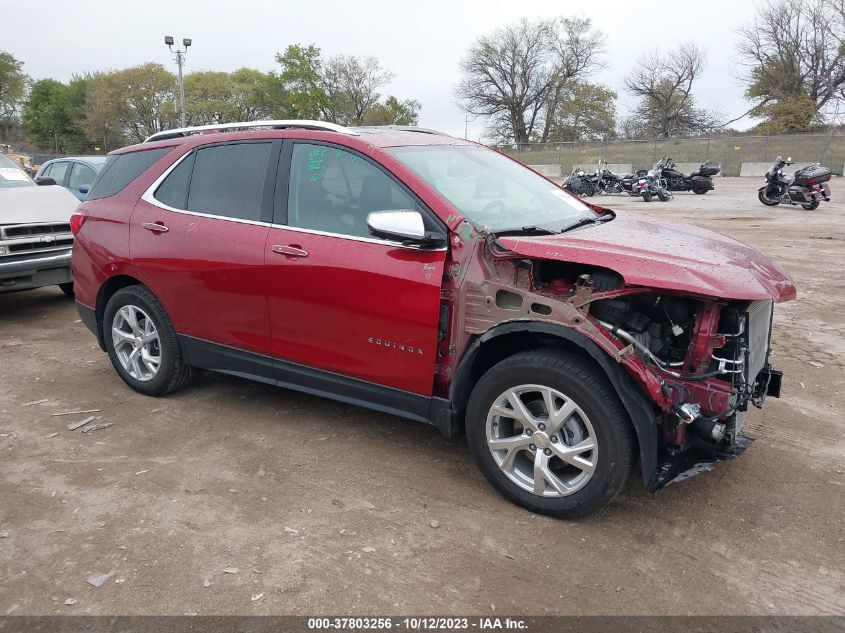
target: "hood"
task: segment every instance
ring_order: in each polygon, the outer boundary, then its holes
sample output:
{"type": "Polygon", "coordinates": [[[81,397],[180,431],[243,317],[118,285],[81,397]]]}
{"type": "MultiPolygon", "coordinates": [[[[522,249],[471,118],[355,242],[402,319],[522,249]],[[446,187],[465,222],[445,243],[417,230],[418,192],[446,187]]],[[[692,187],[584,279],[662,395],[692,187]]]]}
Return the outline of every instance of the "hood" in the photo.
{"type": "Polygon", "coordinates": [[[38,186],[9,188],[0,188],[0,225],[48,222],[68,222],[71,215],[79,204],[79,200],[65,188],[57,185],[38,186]]]}
{"type": "Polygon", "coordinates": [[[780,267],[757,251],[731,238],[690,225],[655,220],[634,214],[617,212],[614,220],[560,235],[540,236],[508,236],[497,239],[501,245],[524,257],[565,261],[608,268],[622,275],[628,284],[728,299],[785,301],[795,298],[796,290],[791,279],[780,267]]]}

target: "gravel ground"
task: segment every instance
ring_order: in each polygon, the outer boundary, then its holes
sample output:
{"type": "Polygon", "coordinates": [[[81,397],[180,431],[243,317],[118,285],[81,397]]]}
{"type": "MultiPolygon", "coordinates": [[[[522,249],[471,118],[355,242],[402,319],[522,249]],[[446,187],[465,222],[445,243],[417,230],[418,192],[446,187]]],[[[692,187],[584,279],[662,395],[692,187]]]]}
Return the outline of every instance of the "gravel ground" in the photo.
{"type": "Polygon", "coordinates": [[[775,309],[774,363],[785,372],[783,397],[750,414],[746,429],[758,440],[740,459],[651,496],[635,478],[614,503],[592,516],[574,523],[533,515],[502,500],[474,468],[463,440],[444,440],[430,427],[284,390],[210,374],[201,375],[185,390],[164,399],[142,397],[123,385],[63,294],[52,288],[0,297],[0,614],[304,614],[327,613],[386,614],[845,614],[845,395],[844,205],[836,200],[814,213],[794,208],[766,209],[756,201],[757,180],[725,179],[708,195],[680,194],[667,204],[611,195],[597,199],[608,206],[693,222],[748,242],[782,263],[798,283],[799,299],[775,309]],[[92,415],[113,426],[88,434],[67,430],[66,425],[92,415]],[[85,580],[114,572],[99,589],[85,580]],[[100,411],[61,416],[51,414],[88,408],[100,411]]]}

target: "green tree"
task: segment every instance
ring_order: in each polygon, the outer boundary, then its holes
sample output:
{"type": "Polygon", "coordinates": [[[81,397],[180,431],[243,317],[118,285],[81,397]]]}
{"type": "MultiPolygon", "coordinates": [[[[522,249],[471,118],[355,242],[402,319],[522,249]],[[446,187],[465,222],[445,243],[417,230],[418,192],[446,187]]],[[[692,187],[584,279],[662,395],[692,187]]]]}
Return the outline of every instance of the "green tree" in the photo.
{"type": "Polygon", "coordinates": [[[388,96],[383,103],[377,103],[369,107],[362,116],[362,125],[395,125],[410,126],[417,125],[421,104],[415,100],[410,100],[399,101],[395,96],[388,96]]]}
{"type": "Polygon", "coordinates": [[[200,125],[262,119],[268,118],[274,113],[275,107],[268,86],[269,76],[255,69],[242,68],[231,73],[210,71],[191,73],[185,77],[186,109],[188,123],[192,125],[200,125]]]}
{"type": "Polygon", "coordinates": [[[78,79],[71,86],[52,79],[43,79],[34,83],[23,108],[22,114],[25,131],[36,143],[40,148],[53,150],[59,153],[79,152],[87,147],[87,141],[84,131],[79,124],[80,117],[85,98],[85,81],[78,79]]]}
{"type": "Polygon", "coordinates": [[[159,64],[149,63],[142,65],[108,73],[100,73],[89,80],[85,111],[86,128],[93,139],[105,138],[131,142],[141,142],[148,136],[160,131],[176,127],[178,122],[177,109],[175,103],[175,76],[159,64]]]}
{"type": "Polygon", "coordinates": [[[0,130],[6,129],[7,133],[9,128],[16,123],[20,105],[24,98],[29,79],[23,71],[23,63],[9,53],[0,51],[0,130]]]}
{"type": "Polygon", "coordinates": [[[322,62],[320,58],[320,49],[313,45],[304,46],[296,44],[287,47],[283,53],[276,53],[276,61],[281,67],[280,73],[276,76],[277,82],[275,88],[270,84],[269,88],[271,93],[275,92],[277,107],[275,114],[281,118],[306,119],[319,119],[324,115],[327,96],[323,87],[322,70],[322,62]]]}
{"type": "Polygon", "coordinates": [[[615,101],[617,96],[615,92],[603,86],[586,82],[576,81],[566,85],[562,91],[552,118],[552,122],[547,131],[546,140],[552,142],[607,140],[615,135],[616,120],[615,101]]]}

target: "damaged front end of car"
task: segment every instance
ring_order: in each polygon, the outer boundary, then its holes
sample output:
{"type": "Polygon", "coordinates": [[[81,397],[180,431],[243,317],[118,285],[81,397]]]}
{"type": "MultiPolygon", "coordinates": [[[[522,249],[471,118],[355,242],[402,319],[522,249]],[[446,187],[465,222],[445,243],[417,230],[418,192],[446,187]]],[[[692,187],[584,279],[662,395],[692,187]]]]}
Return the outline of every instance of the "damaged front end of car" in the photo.
{"type": "MultiPolygon", "coordinates": [[[[493,234],[478,234],[473,253],[462,258],[460,278],[452,280],[462,309],[451,325],[464,336],[453,338],[450,353],[470,356],[500,331],[532,331],[549,340],[556,335],[588,352],[604,370],[629,412],[638,435],[644,482],[652,491],[710,469],[715,462],[739,456],[754,441],[741,433],[750,406],[761,407],[766,397],[780,395],[781,375],[769,362],[774,302],[794,298],[795,290],[786,274],[756,252],[732,240],[693,228],[675,241],[695,240],[700,248],[717,243],[724,261],[723,270],[696,262],[688,251],[675,255],[657,254],[641,246],[633,246],[643,228],[629,222],[633,236],[623,248],[613,235],[614,253],[604,252],[586,237],[606,227],[589,228],[571,235],[501,238],[493,234]],[[724,294],[715,289],[722,273],[727,281],[724,294]],[[743,266],[749,280],[743,289],[743,266]]],[[[677,249],[663,237],[661,249],[677,249]]]]}

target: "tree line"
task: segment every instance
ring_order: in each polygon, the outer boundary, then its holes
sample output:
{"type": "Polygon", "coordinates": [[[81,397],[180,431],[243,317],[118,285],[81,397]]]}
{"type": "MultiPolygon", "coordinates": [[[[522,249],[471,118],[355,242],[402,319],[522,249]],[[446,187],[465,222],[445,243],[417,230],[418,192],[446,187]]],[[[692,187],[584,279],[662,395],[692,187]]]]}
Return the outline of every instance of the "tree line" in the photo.
{"type": "Polygon", "coordinates": [[[518,21],[477,39],[461,62],[462,78],[455,92],[464,111],[485,120],[490,138],[510,144],[620,139],[663,138],[734,132],[728,126],[746,115],[762,120],[751,132],[768,133],[803,132],[824,124],[840,124],[839,107],[845,99],[845,0],[804,0],[788,3],[769,0],[760,5],[753,22],[738,29],[737,74],[751,107],[743,114],[727,122],[721,112],[700,106],[693,92],[706,66],[706,51],[690,41],[671,49],[646,52],[627,70],[624,89],[636,103],[629,116],[617,117],[615,105],[618,94],[593,79],[606,64],[605,35],[586,18],[561,18],[518,21]]]}
{"type": "MultiPolygon", "coordinates": [[[[316,46],[295,44],[275,56],[278,69],[268,72],[245,67],[232,72],[204,71],[189,73],[184,77],[186,121],[189,126],[262,119],[319,119],[345,125],[413,125],[417,123],[421,105],[416,99],[401,100],[393,96],[383,97],[380,92],[393,76],[376,58],[345,55],[324,58],[316,46]]],[[[179,126],[178,88],[176,76],[159,63],[149,63],[120,70],[76,75],[67,84],[54,79],[31,80],[24,72],[24,63],[7,52],[0,52],[0,140],[25,136],[36,149],[58,153],[73,153],[98,147],[104,151],[143,140],[151,134],[179,126]]]]}
{"type": "MultiPolygon", "coordinates": [[[[664,138],[738,132],[728,126],[749,114],[760,121],[751,133],[788,133],[809,131],[820,125],[841,125],[840,107],[845,101],[845,0],[805,0],[789,3],[764,0],[751,23],[740,27],[735,77],[723,81],[741,81],[750,109],[727,122],[723,113],[700,105],[694,91],[706,66],[706,51],[691,41],[670,49],[644,52],[628,69],[623,88],[635,104],[627,116],[617,116],[617,93],[596,79],[608,61],[605,35],[588,18],[572,17],[518,21],[476,39],[460,62],[461,78],[455,90],[461,108],[486,122],[486,136],[494,142],[513,143],[585,141],[621,138],[664,138]]],[[[266,118],[320,119],[346,125],[416,125],[421,107],[419,101],[380,95],[393,76],[376,58],[345,55],[324,58],[317,46],[294,44],[275,56],[277,68],[269,73],[245,67],[233,72],[201,71],[185,76],[186,116],[189,126],[266,118]]],[[[121,70],[81,74],[64,83],[53,79],[30,80],[14,55],[0,51],[0,143],[27,137],[38,149],[67,153],[97,146],[104,150],[139,141],[156,132],[178,126],[176,76],[155,62],[121,70]]]]}

